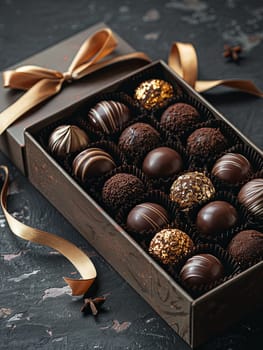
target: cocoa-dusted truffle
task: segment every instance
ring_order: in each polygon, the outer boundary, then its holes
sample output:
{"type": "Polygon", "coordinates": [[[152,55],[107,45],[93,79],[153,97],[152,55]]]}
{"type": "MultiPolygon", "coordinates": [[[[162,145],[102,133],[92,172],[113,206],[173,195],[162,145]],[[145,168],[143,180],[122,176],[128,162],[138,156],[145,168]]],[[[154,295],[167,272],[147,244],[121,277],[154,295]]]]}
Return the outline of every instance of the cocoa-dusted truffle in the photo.
{"type": "Polygon", "coordinates": [[[166,147],[161,147],[154,149],[147,154],[143,162],[142,168],[143,172],[149,176],[154,178],[165,177],[170,177],[180,172],[183,167],[183,163],[181,155],[173,149],[166,147]]]}
{"type": "Polygon", "coordinates": [[[175,264],[181,259],[192,251],[194,244],[190,237],[182,231],[178,229],[163,229],[154,236],[150,244],[149,253],[155,258],[159,260],[164,264],[175,264]]]}
{"type": "Polygon", "coordinates": [[[238,218],[237,210],[229,203],[225,201],[212,201],[201,208],[197,215],[196,221],[196,225],[198,229],[203,235],[208,236],[213,236],[219,233],[229,229],[234,226],[237,222],[238,218]]]}
{"type": "Polygon", "coordinates": [[[170,199],[175,202],[183,209],[187,209],[191,207],[195,204],[203,202],[210,199],[215,193],[215,189],[210,179],[203,173],[195,171],[196,172],[188,172],[178,177],[173,183],[170,190],[170,199]]]}
{"type": "Polygon", "coordinates": [[[257,178],[250,181],[243,186],[238,194],[238,198],[239,202],[245,206],[249,212],[256,216],[261,220],[263,220],[263,178],[257,178]]]}
{"type": "Polygon", "coordinates": [[[137,177],[131,174],[123,173],[118,173],[107,180],[104,185],[102,191],[102,197],[103,201],[106,205],[114,210],[118,209],[134,200],[139,196],[144,194],[145,188],[143,182],[137,177]]]}
{"type": "Polygon", "coordinates": [[[188,259],[183,267],[180,272],[180,277],[183,283],[188,287],[192,289],[193,288],[208,285],[215,281],[219,280],[220,278],[224,277],[224,268],[222,264],[218,258],[211,254],[198,254],[188,259]]]}
{"type": "Polygon", "coordinates": [[[247,266],[251,263],[263,259],[263,234],[255,230],[244,230],[235,235],[228,245],[227,250],[232,257],[240,263],[243,268],[247,266]]]}
{"type": "Polygon", "coordinates": [[[174,92],[173,88],[171,84],[163,80],[157,79],[152,79],[141,83],[135,90],[134,98],[138,101],[141,106],[146,109],[159,108],[164,106],[168,99],[172,98],[174,96],[174,92]]]}
{"type": "Polygon", "coordinates": [[[237,184],[243,181],[248,178],[252,171],[251,165],[247,158],[241,154],[235,153],[227,153],[218,159],[214,165],[212,169],[212,174],[218,178],[228,183],[233,184],[237,184]]]}
{"type": "Polygon", "coordinates": [[[120,127],[125,123],[131,118],[131,113],[128,107],[124,104],[120,102],[110,100],[108,101],[102,101],[98,103],[89,111],[88,116],[88,121],[92,128],[97,131],[102,132],[106,134],[110,134],[120,127]]]}
{"type": "Polygon", "coordinates": [[[160,120],[161,125],[170,131],[183,130],[187,129],[190,125],[194,125],[193,124],[198,122],[200,118],[199,112],[192,106],[188,104],[184,103],[175,103],[167,108],[163,113],[160,120]]]}
{"type": "Polygon", "coordinates": [[[64,156],[69,153],[79,151],[87,146],[89,142],[89,138],[85,131],[74,125],[61,125],[56,128],[51,134],[49,138],[48,145],[50,151],[55,155],[60,156],[64,156]]]}
{"type": "Polygon", "coordinates": [[[160,135],[158,131],[149,124],[145,123],[138,122],[138,123],[133,124],[128,127],[124,130],[120,136],[118,144],[120,148],[124,153],[128,155],[133,154],[145,154],[157,146],[160,141],[160,135]]]}
{"type": "Polygon", "coordinates": [[[227,142],[225,138],[219,129],[220,128],[210,128],[206,127],[195,130],[188,138],[187,141],[187,150],[190,155],[203,157],[211,156],[224,150],[227,146],[227,142]]]}
{"type": "Polygon", "coordinates": [[[156,230],[154,231],[160,230],[160,228],[169,223],[168,213],[166,209],[162,206],[156,203],[145,202],[135,206],[129,213],[127,217],[127,227],[132,231],[140,233],[145,231],[156,230]]]}
{"type": "Polygon", "coordinates": [[[104,174],[116,167],[116,165],[113,159],[110,154],[99,148],[88,148],[83,151],[77,155],[74,159],[72,164],[74,175],[84,182],[88,178],[90,178],[103,175],[104,174]]]}

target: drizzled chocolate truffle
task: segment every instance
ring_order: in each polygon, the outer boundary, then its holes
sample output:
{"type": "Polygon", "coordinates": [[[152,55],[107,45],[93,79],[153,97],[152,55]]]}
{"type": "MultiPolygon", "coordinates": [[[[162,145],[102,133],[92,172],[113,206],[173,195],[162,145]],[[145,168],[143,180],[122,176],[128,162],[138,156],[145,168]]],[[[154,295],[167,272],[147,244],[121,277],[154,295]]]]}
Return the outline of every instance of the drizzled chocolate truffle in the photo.
{"type": "Polygon", "coordinates": [[[142,107],[149,110],[150,109],[163,107],[166,103],[168,99],[172,98],[174,96],[174,92],[173,88],[171,84],[163,80],[157,79],[152,79],[141,83],[136,89],[134,96],[135,100],[139,102],[142,107]]]}
{"type": "Polygon", "coordinates": [[[141,233],[141,232],[153,230],[157,231],[158,230],[165,225],[169,224],[168,214],[167,210],[159,204],[155,203],[146,202],[135,206],[129,213],[127,217],[127,228],[135,232],[141,233]]]}
{"type": "Polygon", "coordinates": [[[172,149],[168,147],[160,147],[155,149],[154,149],[147,154],[143,162],[142,168],[143,172],[149,176],[154,178],[165,177],[169,177],[174,175],[178,173],[182,170],[183,166],[183,162],[181,157],[179,153],[172,149]]]}
{"type": "Polygon", "coordinates": [[[210,128],[206,127],[195,130],[188,138],[187,141],[187,150],[189,154],[195,156],[206,157],[211,156],[224,150],[227,146],[227,142],[225,138],[221,132],[218,128],[210,128]]]}
{"type": "Polygon", "coordinates": [[[245,206],[249,212],[256,216],[259,219],[263,221],[263,178],[257,178],[250,181],[243,186],[238,194],[238,198],[239,202],[245,206]]]}
{"type": "Polygon", "coordinates": [[[79,151],[87,146],[89,142],[89,138],[85,131],[84,131],[77,126],[73,125],[61,125],[56,128],[50,135],[48,143],[48,147],[52,154],[59,156],[64,156],[69,153],[79,151]]]}
{"type": "Polygon", "coordinates": [[[180,272],[180,277],[182,281],[185,285],[191,289],[193,288],[211,284],[213,282],[218,280],[224,276],[224,268],[222,264],[218,258],[211,254],[198,254],[188,259],[183,267],[180,272]]]}
{"type": "Polygon", "coordinates": [[[72,164],[74,175],[84,182],[88,178],[100,176],[110,171],[116,167],[116,165],[113,159],[110,154],[99,148],[90,148],[84,150],[75,157],[72,164]]]}
{"type": "Polygon", "coordinates": [[[229,203],[225,201],[212,201],[201,208],[197,215],[196,221],[196,225],[198,229],[203,235],[208,236],[213,236],[219,233],[229,229],[236,224],[238,219],[238,215],[236,209],[229,203]]]}
{"type": "Polygon", "coordinates": [[[190,237],[182,231],[178,229],[163,229],[154,236],[150,244],[149,253],[155,258],[160,261],[164,264],[175,264],[181,259],[192,251],[194,244],[190,237]]]}
{"type": "Polygon", "coordinates": [[[104,203],[111,209],[116,210],[126,205],[140,196],[144,194],[145,188],[143,182],[137,177],[131,174],[123,173],[118,173],[107,180],[104,185],[102,191],[102,198],[104,203]]]}
{"type": "Polygon", "coordinates": [[[221,180],[231,184],[237,184],[243,181],[248,178],[252,171],[250,163],[247,158],[240,154],[234,153],[227,153],[218,159],[212,169],[212,174],[221,180]]]}
{"type": "Polygon", "coordinates": [[[188,128],[191,125],[198,122],[200,118],[199,112],[192,106],[188,104],[184,103],[175,103],[167,108],[163,113],[160,120],[161,125],[169,131],[184,130],[188,128]]]}
{"type": "Polygon", "coordinates": [[[255,230],[244,230],[235,235],[228,245],[227,250],[232,257],[239,262],[242,267],[245,267],[252,263],[261,259],[263,259],[263,234],[255,230]]]}
{"type": "Polygon", "coordinates": [[[112,133],[120,127],[125,123],[131,118],[131,113],[128,107],[124,104],[120,102],[110,100],[108,101],[102,101],[98,103],[89,111],[88,116],[88,121],[91,126],[94,130],[108,134],[112,133]]]}
{"type": "Polygon", "coordinates": [[[175,202],[183,209],[188,209],[195,204],[203,202],[210,199],[215,193],[215,189],[210,179],[206,177],[204,173],[196,172],[188,172],[178,177],[173,183],[170,190],[170,199],[175,202]]]}

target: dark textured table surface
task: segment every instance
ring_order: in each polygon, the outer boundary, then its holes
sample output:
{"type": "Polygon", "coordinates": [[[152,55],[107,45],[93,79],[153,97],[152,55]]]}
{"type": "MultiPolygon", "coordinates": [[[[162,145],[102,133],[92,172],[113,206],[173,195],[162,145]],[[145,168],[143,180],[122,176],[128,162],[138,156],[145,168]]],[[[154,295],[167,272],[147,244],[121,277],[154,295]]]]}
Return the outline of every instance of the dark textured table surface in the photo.
{"type": "MultiPolygon", "coordinates": [[[[79,311],[83,300],[72,298],[61,276],[75,275],[74,268],[61,256],[48,249],[19,239],[11,234],[4,217],[0,213],[0,349],[179,349],[190,349],[150,307],[85,241],[57,211],[32,186],[0,152],[0,163],[10,166],[11,180],[9,207],[12,214],[25,223],[60,235],[70,240],[87,252],[95,264],[98,271],[98,295],[107,295],[104,311],[96,318],[83,316],[79,311]]],[[[0,66],[1,70],[75,33],[100,21],[104,21],[139,51],[144,51],[153,59],[166,59],[172,41],[190,41],[195,44],[199,59],[199,75],[202,79],[225,78],[250,78],[263,90],[263,71],[262,67],[263,47],[263,4],[261,0],[239,1],[235,0],[219,1],[183,0],[150,1],[108,0],[99,1],[91,0],[64,1],[0,0],[0,66]],[[227,63],[222,56],[224,43],[240,43],[244,49],[243,58],[239,64],[227,63]]],[[[259,147],[263,148],[263,100],[240,93],[219,89],[204,96],[246,135],[259,147]]],[[[200,349],[263,349],[263,318],[261,309],[220,336],[203,345],[200,349]]]]}

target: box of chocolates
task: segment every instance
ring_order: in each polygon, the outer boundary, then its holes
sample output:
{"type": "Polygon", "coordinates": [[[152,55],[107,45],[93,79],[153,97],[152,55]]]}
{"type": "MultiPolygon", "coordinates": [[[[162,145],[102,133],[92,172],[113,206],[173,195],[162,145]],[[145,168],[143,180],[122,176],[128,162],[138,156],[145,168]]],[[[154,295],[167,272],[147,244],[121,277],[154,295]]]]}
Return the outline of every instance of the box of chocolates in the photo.
{"type": "Polygon", "coordinates": [[[25,133],[25,154],[29,179],[39,190],[187,343],[195,347],[226,328],[262,304],[263,284],[258,282],[263,279],[263,153],[248,140],[206,101],[163,63],[159,61],[141,68],[79,101],[33,125],[25,133]]]}

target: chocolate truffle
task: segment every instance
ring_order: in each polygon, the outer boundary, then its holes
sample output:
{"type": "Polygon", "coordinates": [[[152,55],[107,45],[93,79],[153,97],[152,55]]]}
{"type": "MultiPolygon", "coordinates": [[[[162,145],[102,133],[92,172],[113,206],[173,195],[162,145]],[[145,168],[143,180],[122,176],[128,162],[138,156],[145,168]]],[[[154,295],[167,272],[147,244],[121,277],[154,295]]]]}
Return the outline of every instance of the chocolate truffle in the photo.
{"type": "Polygon", "coordinates": [[[152,79],[141,83],[135,90],[134,98],[138,101],[141,106],[146,109],[158,108],[162,107],[166,104],[167,100],[173,97],[174,93],[173,88],[171,84],[163,80],[157,79],[152,79]]]}
{"type": "Polygon", "coordinates": [[[92,128],[103,133],[108,134],[112,133],[120,127],[125,123],[131,118],[131,113],[129,109],[125,104],[118,102],[110,100],[111,101],[102,101],[98,103],[89,111],[88,116],[88,121],[92,128]]]}
{"type": "Polygon", "coordinates": [[[212,174],[222,180],[228,183],[233,184],[237,184],[243,181],[248,178],[252,171],[250,162],[243,155],[234,153],[227,153],[218,159],[212,169],[212,174]]]}
{"type": "Polygon", "coordinates": [[[123,173],[118,173],[107,180],[104,185],[102,191],[102,197],[103,201],[106,205],[114,210],[116,210],[136,199],[139,196],[144,194],[145,188],[143,182],[137,177],[131,174],[123,173]]]}
{"type": "Polygon", "coordinates": [[[163,113],[160,120],[161,125],[170,131],[183,130],[187,129],[190,126],[199,121],[200,117],[199,112],[192,106],[188,104],[184,103],[175,103],[167,108],[163,113]]]}
{"type": "Polygon", "coordinates": [[[227,142],[225,138],[221,132],[218,128],[210,128],[204,127],[206,128],[201,128],[196,130],[188,137],[187,142],[187,150],[189,154],[195,156],[206,157],[211,156],[224,150],[227,146],[227,142]]]}
{"type": "Polygon", "coordinates": [[[89,138],[85,131],[84,131],[77,126],[73,125],[61,125],[56,128],[51,134],[49,138],[48,145],[50,152],[58,156],[64,156],[69,153],[79,151],[87,146],[89,142],[89,138]]]}
{"type": "Polygon", "coordinates": [[[128,155],[133,154],[140,155],[145,154],[157,146],[160,141],[160,136],[159,132],[150,125],[145,123],[137,123],[133,124],[128,127],[124,130],[120,136],[118,144],[120,148],[124,153],[128,155]]]}
{"type": "Polygon", "coordinates": [[[196,220],[196,225],[198,229],[203,235],[208,236],[213,236],[219,233],[229,229],[236,224],[238,219],[238,215],[236,209],[229,203],[225,201],[212,201],[204,206],[198,213],[196,220]]]}
{"type": "Polygon", "coordinates": [[[174,264],[191,252],[194,246],[193,242],[189,236],[185,233],[178,229],[163,229],[155,235],[151,241],[149,249],[149,253],[155,258],[159,260],[164,264],[174,264]]]}
{"type": "Polygon", "coordinates": [[[188,259],[183,267],[180,272],[180,277],[182,281],[187,287],[192,288],[208,285],[213,282],[218,280],[224,276],[224,268],[222,264],[218,258],[211,254],[198,254],[188,259]]]}
{"type": "Polygon", "coordinates": [[[246,267],[251,263],[259,260],[263,258],[263,234],[255,230],[244,230],[235,235],[228,245],[227,250],[232,257],[239,262],[241,266],[246,267]]]}
{"type": "Polygon", "coordinates": [[[188,172],[178,177],[173,183],[170,190],[170,199],[175,202],[183,209],[188,209],[195,204],[203,202],[210,199],[215,193],[215,189],[210,179],[206,177],[204,173],[196,172],[188,172]]]}
{"type": "Polygon", "coordinates": [[[127,219],[127,228],[135,232],[141,232],[153,230],[157,231],[158,230],[165,225],[169,224],[168,214],[167,210],[159,204],[146,202],[135,206],[129,213],[127,219]]]}
{"type": "Polygon", "coordinates": [[[238,198],[239,202],[245,206],[249,212],[256,216],[261,220],[263,220],[263,178],[257,178],[250,181],[243,186],[238,194],[238,198]]]}
{"type": "Polygon", "coordinates": [[[106,152],[99,148],[90,148],[84,150],[75,157],[72,165],[73,169],[74,175],[84,182],[88,178],[100,176],[106,173],[116,167],[116,165],[112,157],[106,152]]]}

